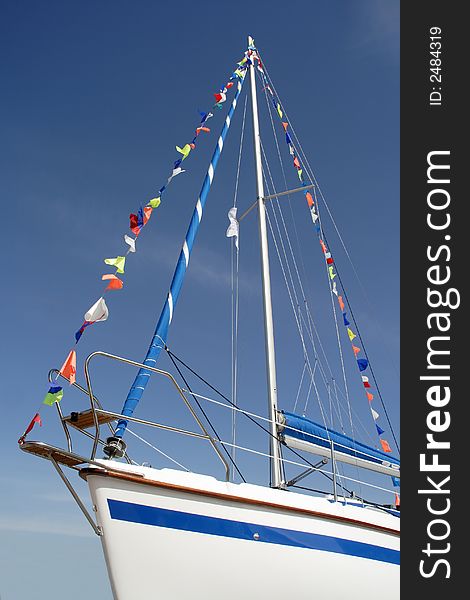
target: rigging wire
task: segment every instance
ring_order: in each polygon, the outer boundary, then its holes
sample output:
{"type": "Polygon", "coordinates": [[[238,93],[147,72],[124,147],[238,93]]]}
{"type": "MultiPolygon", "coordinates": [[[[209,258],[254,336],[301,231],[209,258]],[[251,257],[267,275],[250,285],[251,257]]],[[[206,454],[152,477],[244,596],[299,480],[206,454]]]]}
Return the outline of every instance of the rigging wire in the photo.
{"type": "MultiPolygon", "coordinates": [[[[277,137],[272,116],[271,105],[270,106],[267,90],[263,85],[264,94],[270,118],[275,140],[285,188],[285,192],[289,189],[288,187],[284,164],[277,137]]],[[[291,216],[291,220],[293,227],[296,240],[297,249],[300,257],[301,268],[304,276],[306,279],[306,270],[302,251],[295,218],[294,217],[294,212],[292,206],[291,197],[288,193],[287,198],[291,216]]],[[[301,289],[304,302],[306,302],[305,294],[302,287],[296,263],[294,261],[301,289]]],[[[261,75],[258,71],[256,71],[260,82],[263,83],[261,75]]],[[[279,203],[278,199],[275,200],[279,203]]]]}
{"type": "MultiPolygon", "coordinates": [[[[297,318],[293,300],[288,281],[285,272],[282,259],[269,215],[269,211],[266,212],[268,223],[275,246],[278,257],[284,277],[285,284],[290,298],[292,308],[296,322],[304,352],[304,360],[306,361],[309,371],[311,379],[307,397],[306,405],[304,411],[305,413],[311,388],[313,384],[325,427],[329,438],[329,433],[324,411],[319,392],[314,379],[314,369],[313,372],[309,361],[301,326],[297,318]]],[[[275,193],[275,189],[273,180],[263,145],[261,145],[264,159],[273,189],[271,190],[264,171],[263,172],[264,181],[267,189],[275,193]]],[[[354,427],[351,414],[352,408],[348,397],[346,398],[348,405],[348,414],[350,419],[352,437],[355,439],[354,427]]],[[[363,425],[361,420],[359,419],[360,424],[366,432],[370,439],[370,435],[363,425]]],[[[318,365],[318,356],[315,350],[315,364],[318,365]]],[[[284,245],[283,247],[285,261],[288,262],[284,245]]],[[[279,235],[281,238],[281,234],[278,222],[276,222],[279,235]]],[[[328,391],[328,383],[324,377],[324,383],[328,391]]],[[[340,478],[342,473],[337,473],[340,478]]],[[[292,276],[290,277],[293,286],[292,276]]],[[[298,271],[297,269],[297,274],[300,278],[298,271]]],[[[358,470],[357,464],[355,469],[358,470]]],[[[274,215],[275,217],[275,213],[273,209],[274,215]]],[[[299,304],[298,307],[300,309],[299,304]]]]}
{"type": "Polygon", "coordinates": [[[293,412],[295,413],[300,394],[301,389],[306,369],[307,365],[305,359],[304,360],[304,364],[301,376],[300,381],[297,392],[296,397],[294,404],[293,412]]]}
{"type": "MultiPolygon", "coordinates": [[[[173,358],[172,353],[168,352],[166,345],[165,348],[170,359],[186,386],[189,392],[193,398],[199,409],[204,416],[206,420],[213,432],[217,440],[221,443],[221,439],[211,422],[209,418],[194,394],[193,394],[189,385],[181,371],[173,358]]],[[[238,467],[232,458],[231,454],[227,450],[224,446],[223,447],[225,452],[232,464],[234,468],[238,473],[244,483],[246,483],[245,479],[238,467]]]]}
{"type": "MultiPolygon", "coordinates": [[[[269,210],[266,211],[268,224],[272,235],[275,247],[284,277],[285,283],[288,291],[302,344],[304,351],[304,356],[307,361],[310,374],[312,380],[322,416],[324,425],[328,429],[324,411],[316,384],[313,378],[314,376],[308,357],[302,331],[301,325],[298,321],[288,281],[286,275],[278,245],[269,216],[269,210]]],[[[333,312],[334,316],[341,361],[343,372],[343,376],[350,419],[352,437],[355,439],[354,428],[352,421],[350,404],[342,352],[336,313],[333,299],[331,294],[333,312]]],[[[273,213],[278,232],[283,253],[296,302],[298,307],[300,307],[288,261],[286,252],[276,214],[273,206],[273,213]]],[[[272,175],[263,145],[261,145],[264,160],[272,186],[272,192],[275,193],[275,188],[272,175]]],[[[265,180],[265,185],[269,190],[269,184],[263,170],[263,176],[265,180]]],[[[300,283],[304,299],[305,296],[301,282],[300,283]]],[[[318,361],[318,356],[315,352],[315,360],[318,361]]],[[[297,269],[297,275],[300,282],[300,276],[297,269]]],[[[293,254],[292,247],[290,247],[292,255],[293,254]]],[[[310,384],[307,401],[311,386],[310,384]]],[[[273,128],[274,136],[276,130],[273,128]]],[[[324,380],[325,386],[327,387],[326,381],[324,380]]]]}
{"type": "MultiPolygon", "coordinates": [[[[348,251],[345,243],[338,228],[324,196],[320,186],[317,181],[313,170],[304,151],[301,143],[289,118],[286,112],[286,119],[289,124],[302,158],[311,180],[315,183],[321,196],[330,218],[346,255],[348,259],[366,300],[373,310],[373,306],[369,299],[364,285],[363,285],[356,268],[348,251]]],[[[263,59],[263,68],[271,86],[275,93],[282,109],[284,108],[279,95],[267,70],[265,63],[263,59]]],[[[258,54],[261,59],[261,55],[257,49],[258,54]]]]}
{"type": "Polygon", "coordinates": [[[267,221],[274,243],[279,260],[291,303],[291,305],[301,341],[302,347],[304,351],[304,357],[307,362],[307,364],[311,380],[313,383],[316,393],[322,417],[329,439],[328,429],[323,408],[318,390],[314,381],[314,373],[308,357],[302,331],[298,321],[294,303],[287,279],[279,248],[269,215],[268,209],[266,212],[267,221]]]}
{"type": "MultiPolygon", "coordinates": [[[[314,183],[318,191],[327,210],[329,216],[333,224],[344,251],[351,265],[357,279],[363,292],[364,296],[371,307],[372,306],[349,253],[341,235],[315,175],[293,126],[286,112],[275,87],[263,61],[264,68],[268,80],[277,97],[281,107],[284,110],[286,119],[290,126],[297,145],[302,157],[306,170],[311,182],[314,183]]],[[[376,385],[381,403],[384,409],[389,426],[399,453],[399,446],[381,393],[369,361],[369,365],[374,381],[376,385]]],[[[357,323],[353,317],[360,338],[362,342],[357,323]]],[[[341,283],[341,279],[339,275],[337,265],[336,270],[341,283]]],[[[349,301],[348,304],[352,315],[352,311],[349,301]]],[[[365,349],[364,350],[367,358],[367,353],[365,349]]],[[[324,236],[323,227],[322,232],[324,236]]],[[[343,294],[346,296],[346,292],[343,294]]]]}
{"type": "Polygon", "coordinates": [[[346,292],[341,280],[341,278],[337,267],[336,271],[343,290],[343,294],[345,298],[350,311],[351,316],[357,331],[365,356],[368,361],[368,365],[382,405],[388,423],[396,446],[399,454],[400,454],[400,447],[397,440],[391,421],[376,378],[364,343],[357,323],[346,292]]]}
{"type": "MultiPolygon", "coordinates": [[[[228,410],[233,410],[241,413],[245,416],[249,416],[269,424],[274,423],[270,419],[244,409],[238,407],[232,406],[226,402],[221,402],[212,398],[197,393],[193,391],[192,393],[199,398],[228,410]]],[[[282,459],[287,463],[303,467],[304,465],[289,460],[285,458],[282,459]]],[[[301,430],[291,426],[289,429],[301,433],[305,433],[301,430]]],[[[272,455],[259,452],[255,452],[264,456],[272,456],[272,455]]],[[[352,482],[359,483],[357,479],[351,479],[352,482]]],[[[320,437],[312,434],[312,437],[316,437],[319,439],[324,439],[320,437]]],[[[191,393],[183,387],[183,392],[191,393]]],[[[391,491],[384,488],[379,488],[385,491],[391,491]]],[[[229,445],[229,442],[221,442],[229,445]]],[[[344,479],[350,479],[346,475],[344,479]]],[[[364,482],[366,486],[370,484],[364,482]]],[[[337,443],[336,448],[340,447],[337,443]]]]}
{"type": "MultiPolygon", "coordinates": [[[[238,244],[235,244],[235,239],[233,236],[231,239],[231,362],[231,391],[233,403],[237,404],[238,386],[238,336],[239,314],[239,249],[238,244]]],[[[233,208],[237,206],[238,193],[240,170],[244,136],[247,104],[248,96],[245,94],[245,99],[241,131],[234,195],[233,204],[233,208]]],[[[236,456],[236,412],[232,411],[232,417],[231,432],[233,445],[232,450],[232,458],[235,463],[236,456]]]]}
{"type": "MultiPolygon", "coordinates": [[[[295,258],[291,243],[289,234],[283,216],[281,207],[278,198],[276,198],[278,208],[284,228],[286,235],[287,241],[290,249],[291,255],[292,260],[296,271],[297,277],[302,295],[304,303],[306,307],[306,312],[310,313],[304,289],[295,258]]],[[[269,102],[266,89],[265,90],[265,97],[268,111],[270,118],[273,135],[276,145],[279,160],[285,183],[287,190],[287,185],[285,173],[284,166],[280,150],[273,118],[272,113],[272,108],[269,102]]],[[[344,380],[346,396],[350,412],[351,408],[349,405],[349,398],[346,379],[344,376],[344,380]]],[[[271,180],[273,182],[267,159],[263,148],[264,157],[271,180]]],[[[325,385],[328,391],[329,384],[326,382],[326,378],[324,378],[325,385]]],[[[327,364],[331,375],[333,379],[333,376],[328,362],[327,360],[327,364]]],[[[337,330],[338,344],[341,344],[338,333],[338,328],[337,330]]],[[[318,355],[314,346],[314,353],[317,359],[318,355]]],[[[354,430],[351,424],[351,431],[354,436],[354,430]]],[[[326,359],[326,355],[322,346],[323,353],[326,359]]],[[[279,232],[279,228],[276,217],[276,223],[279,232]]],[[[299,306],[299,312],[302,319],[302,315],[299,306]]],[[[336,314],[334,311],[334,305],[333,310],[335,318],[336,320],[336,314]]],[[[315,346],[313,340],[313,335],[312,338],[312,345],[315,346]]],[[[340,350],[340,356],[342,361],[342,353],[340,350]]],[[[309,319],[309,324],[312,320],[314,319],[309,319]]],[[[275,215],[274,206],[273,208],[273,212],[275,215]]],[[[283,247],[284,254],[285,254],[284,245],[283,247]]],[[[343,369],[344,373],[344,365],[342,363],[343,369]]],[[[287,257],[285,257],[286,261],[287,263],[287,257]]],[[[305,265],[304,267],[304,273],[305,271],[305,265]]],[[[331,420],[331,425],[333,423],[331,420]]],[[[302,256],[302,253],[299,254],[302,256]]],[[[292,276],[291,279],[292,282],[292,276]]],[[[337,329],[337,323],[336,326],[337,329]]],[[[321,339],[320,342],[321,345],[321,339]]]]}
{"type": "MultiPolygon", "coordinates": [[[[338,322],[338,318],[333,296],[332,283],[330,280],[327,263],[325,267],[329,285],[333,316],[335,321],[335,325],[337,341],[345,391],[352,437],[355,441],[356,437],[352,417],[350,400],[343,355],[341,339],[339,333],[338,322]]],[[[272,108],[268,102],[266,90],[265,91],[265,97],[267,102],[268,110],[270,117],[272,129],[278,153],[279,161],[281,165],[281,169],[283,169],[283,164],[281,156],[272,114],[272,108]]],[[[297,304],[298,300],[295,290],[290,269],[277,219],[276,213],[273,204],[273,212],[278,230],[279,235],[284,256],[293,288],[297,304]]],[[[278,207],[292,254],[293,256],[292,248],[280,205],[277,198],[278,207]]],[[[267,159],[263,147],[263,153],[265,161],[267,165],[268,173],[274,188],[273,180],[267,159]]],[[[295,259],[293,258],[302,292],[305,298],[304,291],[300,279],[295,259]]],[[[307,406],[311,386],[310,384],[305,406],[305,411],[307,406]]],[[[322,411],[323,420],[326,426],[326,421],[322,411]]],[[[317,200],[316,195],[316,191],[314,188],[315,199],[317,200]]],[[[322,409],[320,399],[318,397],[321,410],[322,409]]],[[[271,227],[271,232],[274,239],[274,234],[271,227]]]]}
{"type": "Polygon", "coordinates": [[[128,428],[127,427],[127,431],[132,435],[141,441],[145,444],[153,449],[158,453],[162,455],[166,458],[186,471],[191,473],[191,470],[161,450],[133,431],[128,428]]]}
{"type": "MultiPolygon", "coordinates": [[[[233,406],[231,400],[195,371],[180,358],[178,357],[165,345],[165,350],[174,364],[175,364],[175,360],[181,364],[207,386],[228,403],[233,406]]],[[[286,445],[284,441],[280,443],[286,448],[306,464],[314,469],[319,473],[328,478],[333,483],[333,477],[331,477],[326,473],[320,470],[317,470],[314,464],[294,449],[286,445]]],[[[265,427],[261,424],[253,417],[248,413],[242,409],[237,409],[249,420],[278,442],[279,442],[278,437],[274,435],[265,427]]],[[[352,497],[355,494],[350,490],[346,488],[339,482],[338,486],[345,491],[352,497]]],[[[361,481],[352,480],[360,485],[361,481]]],[[[365,500],[357,496],[354,496],[363,501],[365,500]]],[[[195,397],[194,393],[190,391],[191,395],[195,397]]],[[[179,369],[177,368],[178,372],[181,373],[179,369]]],[[[391,490],[383,490],[388,492],[391,490]]]]}

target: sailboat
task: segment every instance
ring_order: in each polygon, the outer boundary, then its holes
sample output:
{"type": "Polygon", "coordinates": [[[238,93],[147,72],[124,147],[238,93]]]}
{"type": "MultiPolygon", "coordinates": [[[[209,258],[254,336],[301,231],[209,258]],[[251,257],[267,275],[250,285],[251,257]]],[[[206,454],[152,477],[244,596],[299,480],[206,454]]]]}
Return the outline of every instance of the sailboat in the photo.
{"type": "MultiPolygon", "coordinates": [[[[43,404],[55,407],[65,438],[65,447],[27,439],[41,417],[39,409],[19,440],[21,451],[49,460],[101,542],[115,600],[150,598],[200,599],[279,598],[293,595],[301,600],[318,596],[341,598],[392,600],[399,597],[399,541],[400,519],[398,493],[375,483],[382,477],[396,485],[400,477],[400,462],[383,436],[384,430],[377,424],[378,412],[371,409],[379,437],[377,444],[365,444],[328,422],[318,423],[302,413],[280,409],[278,399],[269,248],[268,203],[296,194],[304,195],[325,262],[331,298],[339,302],[341,315],[358,366],[360,383],[371,402],[373,378],[368,357],[361,358],[362,348],[353,344],[356,333],[346,316],[344,290],[336,281],[337,269],[322,228],[319,207],[321,198],[316,180],[303,174],[307,169],[285,113],[252,37],[248,37],[248,47],[227,83],[215,95],[214,112],[222,111],[230,93],[234,93],[201,188],[174,273],[146,358],[143,362],[101,351],[92,352],[84,362],[85,386],[76,381],[76,352],[72,349],[61,368],[49,372],[50,386],[43,404]],[[237,481],[239,474],[234,453],[227,452],[228,444],[217,435],[188,382],[158,367],[159,356],[165,352],[175,359],[168,345],[169,333],[199,227],[206,209],[206,202],[244,84],[249,78],[250,84],[257,200],[240,216],[231,208],[227,235],[238,250],[239,226],[249,214],[258,216],[264,324],[268,414],[261,417],[221,395],[230,410],[257,423],[263,439],[268,441],[269,486],[237,481]],[[162,430],[177,437],[208,444],[222,468],[223,478],[178,468],[158,468],[134,462],[126,436],[130,425],[141,425],[154,440],[162,430]],[[257,77],[279,120],[299,182],[295,188],[267,193],[259,121],[257,77]],[[191,429],[139,417],[137,406],[151,377],[166,381],[196,426],[191,429]],[[138,370],[121,412],[107,410],[94,393],[89,365],[99,359],[138,370]],[[372,488],[393,495],[395,502],[370,501],[350,491],[351,483],[367,484],[349,475],[347,469],[373,476],[372,488]],[[89,400],[89,408],[64,415],[61,405],[64,380],[89,400]],[[331,487],[327,493],[307,494],[294,488],[299,481],[321,474],[331,487]],[[93,507],[90,512],[67,469],[87,482],[93,507]],[[89,444],[89,453],[75,451],[73,435],[82,435],[89,444]],[[286,477],[286,467],[297,469],[296,476],[286,477]]],[[[130,218],[133,237],[126,235],[127,254],[104,261],[117,269],[114,274],[103,275],[108,291],[121,289],[126,256],[135,251],[135,243],[174,178],[184,172],[184,162],[195,149],[199,135],[209,134],[208,119],[215,115],[210,111],[203,113],[193,140],[176,149],[180,155],[167,181],[155,198],[130,218]]],[[[85,315],[83,324],[75,335],[77,344],[88,327],[107,319],[108,309],[104,294],[85,315]]],[[[316,366],[304,365],[314,383],[316,366]]]]}

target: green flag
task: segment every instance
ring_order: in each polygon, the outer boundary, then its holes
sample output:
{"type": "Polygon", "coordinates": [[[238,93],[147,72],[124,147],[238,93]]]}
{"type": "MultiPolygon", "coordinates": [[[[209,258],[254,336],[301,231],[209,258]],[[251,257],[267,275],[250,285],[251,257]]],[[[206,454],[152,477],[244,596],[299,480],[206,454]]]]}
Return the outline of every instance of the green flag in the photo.
{"type": "Polygon", "coordinates": [[[48,392],[45,397],[42,403],[50,406],[57,402],[60,402],[63,396],[63,391],[62,389],[54,393],[48,392]]]}

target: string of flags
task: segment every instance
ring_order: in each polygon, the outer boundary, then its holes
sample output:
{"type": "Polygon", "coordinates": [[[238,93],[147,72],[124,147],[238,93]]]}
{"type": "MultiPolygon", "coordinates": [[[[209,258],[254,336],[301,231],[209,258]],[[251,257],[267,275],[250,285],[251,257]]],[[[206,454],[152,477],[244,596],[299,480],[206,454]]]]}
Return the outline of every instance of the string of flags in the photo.
{"type": "MultiPolygon", "coordinates": [[[[227,99],[227,92],[234,86],[234,82],[245,77],[247,68],[251,63],[252,49],[248,48],[227,81],[214,95],[215,102],[210,111],[205,112],[199,111],[200,120],[195,130],[193,138],[182,146],[176,145],[175,149],[179,156],[174,162],[171,173],[165,184],[161,186],[154,198],[150,199],[146,204],[139,207],[136,213],[131,213],[129,217],[129,228],[134,237],[124,234],[124,241],[127,246],[127,251],[122,255],[104,259],[105,264],[115,268],[114,273],[104,273],[101,279],[106,285],[101,296],[88,310],[85,314],[83,323],[75,334],[75,346],[86,330],[95,323],[106,321],[109,315],[109,311],[105,300],[105,293],[122,289],[124,285],[123,280],[117,276],[125,273],[126,261],[129,255],[136,252],[136,242],[143,229],[149,221],[153,211],[160,206],[164,192],[175,177],[185,172],[181,165],[196,147],[198,139],[201,134],[209,134],[211,130],[207,125],[207,121],[214,116],[215,109],[221,110],[227,99]]],[[[42,405],[52,406],[62,400],[64,393],[63,387],[54,382],[50,383],[44,400],[18,441],[20,445],[37,423],[42,426],[40,412],[42,405]]],[[[72,348],[66,358],[59,372],[71,385],[75,383],[77,367],[76,349],[72,348]]]]}
{"type": "MultiPolygon", "coordinates": [[[[348,335],[361,377],[382,450],[390,454],[392,450],[387,440],[382,437],[384,431],[377,422],[380,416],[378,412],[371,406],[374,398],[368,376],[362,373],[367,371],[369,364],[368,360],[359,356],[363,350],[352,342],[357,336],[351,327],[348,317],[344,300],[337,287],[334,259],[326,244],[322,238],[322,234],[318,210],[318,201],[316,193],[316,187],[313,187],[313,194],[309,191],[305,190],[305,196],[312,221],[315,227],[324,256],[327,267],[331,288],[337,299],[342,315],[345,328],[348,335]]],[[[303,174],[302,164],[298,156],[293,142],[288,130],[289,125],[288,121],[284,121],[284,114],[281,104],[271,88],[262,63],[255,49],[253,48],[252,58],[257,69],[261,74],[263,81],[264,88],[270,94],[273,107],[277,113],[285,133],[286,143],[300,182],[303,187],[307,186],[303,174]]],[[[392,478],[394,485],[399,485],[399,478],[392,478]]]]}

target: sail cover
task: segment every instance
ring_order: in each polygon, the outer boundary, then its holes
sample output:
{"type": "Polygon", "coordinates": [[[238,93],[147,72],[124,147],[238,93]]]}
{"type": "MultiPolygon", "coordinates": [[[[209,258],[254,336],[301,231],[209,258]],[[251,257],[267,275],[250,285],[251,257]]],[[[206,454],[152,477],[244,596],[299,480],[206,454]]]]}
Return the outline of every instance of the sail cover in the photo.
{"type": "Polygon", "coordinates": [[[325,456],[330,456],[332,442],[336,459],[353,464],[358,463],[367,468],[388,474],[392,472],[399,477],[400,460],[376,449],[356,441],[345,435],[327,428],[308,419],[286,411],[282,411],[284,423],[279,428],[287,445],[325,456]]]}

